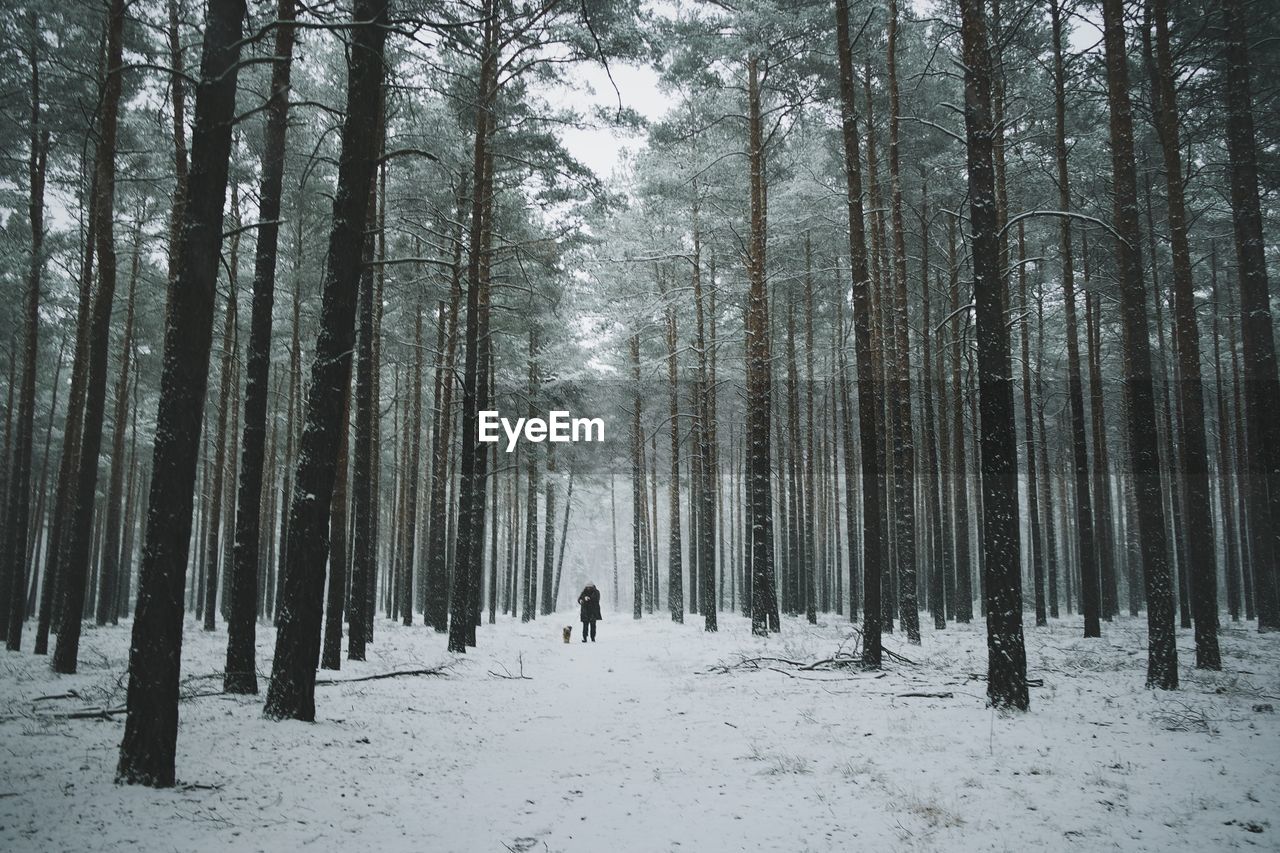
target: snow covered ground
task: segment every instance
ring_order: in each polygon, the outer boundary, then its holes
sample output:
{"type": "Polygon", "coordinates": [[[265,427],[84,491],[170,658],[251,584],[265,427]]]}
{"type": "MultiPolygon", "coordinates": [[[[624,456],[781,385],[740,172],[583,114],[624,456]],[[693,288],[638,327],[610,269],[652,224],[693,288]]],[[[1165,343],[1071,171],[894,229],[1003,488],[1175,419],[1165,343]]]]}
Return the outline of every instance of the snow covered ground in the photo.
{"type": "MultiPolygon", "coordinates": [[[[204,696],[182,702],[177,789],[160,791],[112,783],[123,719],[65,719],[53,712],[122,705],[129,627],[85,630],[80,675],[59,678],[29,652],[0,656],[0,850],[178,850],[555,851],[888,850],[1160,850],[1280,849],[1280,715],[1280,638],[1229,625],[1223,635],[1224,673],[1193,672],[1190,632],[1178,632],[1184,689],[1168,694],[1143,690],[1145,624],[1135,619],[1104,625],[1104,639],[1084,641],[1075,619],[1027,632],[1033,707],[1028,715],[1003,715],[984,707],[985,648],[982,624],[925,633],[922,648],[888,636],[885,645],[915,662],[891,664],[884,673],[802,671],[781,662],[717,672],[715,666],[763,656],[801,661],[826,658],[852,643],[849,625],[833,617],[815,627],[788,618],[780,636],[754,640],[744,619],[723,615],[719,634],[706,635],[699,619],[678,627],[659,614],[636,623],[626,614],[606,614],[597,644],[561,643],[560,631],[574,613],[523,624],[509,619],[480,629],[479,648],[455,660],[448,676],[397,678],[318,688],[315,724],[264,721],[259,698],[204,696]],[[79,697],[35,700],[74,690],[79,697]]],[[[341,679],[449,662],[443,636],[382,621],[367,663],[344,666],[341,679]]],[[[226,632],[207,634],[188,621],[183,669],[188,693],[219,691],[226,632]]],[[[267,673],[274,632],[259,629],[259,662],[267,673]]]]}

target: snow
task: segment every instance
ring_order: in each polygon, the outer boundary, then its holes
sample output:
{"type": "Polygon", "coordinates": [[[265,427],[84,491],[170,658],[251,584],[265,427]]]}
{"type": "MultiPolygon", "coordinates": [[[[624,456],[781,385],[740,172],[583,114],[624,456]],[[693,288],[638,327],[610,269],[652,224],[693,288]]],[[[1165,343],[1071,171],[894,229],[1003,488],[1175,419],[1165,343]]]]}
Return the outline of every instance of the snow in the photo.
{"type": "MultiPolygon", "coordinates": [[[[447,677],[407,677],[317,688],[317,723],[273,722],[261,718],[261,697],[201,696],[182,703],[176,790],[118,786],[112,780],[124,718],[66,720],[50,712],[121,705],[130,627],[85,628],[79,675],[55,676],[44,659],[13,652],[0,657],[0,842],[2,850],[325,850],[355,843],[370,851],[852,850],[1023,849],[1130,850],[1279,849],[1280,717],[1264,708],[1280,704],[1280,639],[1237,625],[1223,628],[1224,673],[1194,672],[1190,631],[1178,631],[1184,688],[1171,694],[1144,690],[1145,622],[1136,618],[1105,625],[1102,640],[1081,640],[1078,619],[1026,630],[1030,676],[1039,679],[1028,715],[995,713],[984,702],[985,640],[983,623],[925,632],[920,648],[887,634],[886,646],[916,663],[891,663],[883,673],[713,667],[759,656],[806,660],[829,657],[850,640],[849,624],[831,615],[815,626],[784,617],[782,635],[756,640],[742,617],[721,614],[719,634],[704,634],[699,617],[677,626],[660,613],[636,623],[627,614],[607,614],[596,644],[561,643],[561,630],[577,613],[563,613],[525,625],[506,617],[479,629],[479,649],[452,659],[441,634],[380,620],[367,663],[344,663],[340,679],[452,662],[447,677]],[[950,698],[907,698],[903,693],[951,693],[950,698]],[[79,698],[33,700],[72,689],[79,698]]],[[[226,631],[207,634],[187,620],[183,677],[206,676],[222,668],[226,631]]],[[[258,628],[259,666],[266,673],[275,631],[258,628]]],[[[191,694],[221,690],[220,678],[204,677],[183,685],[191,694]]]]}

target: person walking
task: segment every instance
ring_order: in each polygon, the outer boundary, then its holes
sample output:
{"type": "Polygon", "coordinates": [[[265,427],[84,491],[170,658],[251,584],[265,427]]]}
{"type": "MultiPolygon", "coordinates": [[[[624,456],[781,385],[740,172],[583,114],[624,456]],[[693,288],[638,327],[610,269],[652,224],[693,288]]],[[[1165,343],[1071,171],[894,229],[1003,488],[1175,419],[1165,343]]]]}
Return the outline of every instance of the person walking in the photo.
{"type": "Polygon", "coordinates": [[[594,583],[588,583],[578,597],[577,601],[580,606],[580,616],[583,631],[582,642],[586,643],[589,637],[593,643],[596,639],[596,622],[602,619],[600,604],[600,593],[594,583]]]}

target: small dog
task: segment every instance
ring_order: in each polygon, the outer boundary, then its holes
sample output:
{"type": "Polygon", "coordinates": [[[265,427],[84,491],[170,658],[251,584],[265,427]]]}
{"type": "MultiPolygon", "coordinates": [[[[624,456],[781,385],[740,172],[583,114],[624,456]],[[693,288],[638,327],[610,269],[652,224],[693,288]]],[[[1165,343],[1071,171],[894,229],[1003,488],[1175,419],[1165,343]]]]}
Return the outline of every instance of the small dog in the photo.
{"type": "Polygon", "coordinates": [[[565,626],[562,630],[563,642],[568,645],[571,641],[573,632],[573,626],[565,626]]]}

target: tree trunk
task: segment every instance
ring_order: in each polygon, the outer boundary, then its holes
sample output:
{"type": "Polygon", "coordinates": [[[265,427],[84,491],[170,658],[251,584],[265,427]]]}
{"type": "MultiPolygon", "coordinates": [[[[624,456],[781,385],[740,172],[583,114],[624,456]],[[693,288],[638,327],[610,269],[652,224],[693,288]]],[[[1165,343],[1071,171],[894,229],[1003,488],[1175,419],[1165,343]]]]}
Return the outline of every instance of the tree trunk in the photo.
{"type": "Polygon", "coordinates": [[[642,392],[638,333],[630,337],[630,353],[633,370],[633,394],[630,444],[631,449],[632,512],[633,574],[633,619],[642,619],[645,576],[644,566],[647,559],[644,554],[641,533],[644,510],[643,493],[643,469],[641,459],[641,449],[643,445],[641,422],[642,392]]]}
{"type": "MultiPolygon", "coordinates": [[[[1028,296],[1026,273],[1027,266],[1024,221],[1018,221],[1018,274],[1020,306],[1023,313],[1020,325],[1021,335],[1023,401],[1023,418],[1026,441],[1024,450],[1026,462],[1028,519],[1030,529],[1027,543],[1031,565],[1034,590],[1035,622],[1038,627],[1048,624],[1044,591],[1044,567],[1045,559],[1041,539],[1039,476],[1048,474],[1037,470],[1037,458],[1034,426],[1031,375],[1031,353],[1030,338],[1031,308],[1028,296]]],[[[1040,441],[1046,440],[1042,433],[1040,441]]]]}
{"type": "Polygon", "coordinates": [[[1137,503],[1137,528],[1148,609],[1148,686],[1175,689],[1178,682],[1170,566],[1168,560],[1160,464],[1155,444],[1150,440],[1156,429],[1155,398],[1142,267],[1132,125],[1122,0],[1104,0],[1103,9],[1113,174],[1114,210],[1125,358],[1125,384],[1128,413],[1128,447],[1137,503]]]}
{"type": "Polygon", "coordinates": [[[255,263],[247,360],[234,547],[229,590],[230,595],[224,689],[233,694],[256,694],[258,690],[255,659],[256,619],[260,559],[264,457],[270,372],[271,342],[282,191],[288,124],[288,103],[294,42],[295,0],[278,0],[272,72],[262,153],[255,263]]]}
{"type": "Polygon", "coordinates": [[[889,140],[889,160],[893,241],[893,284],[892,313],[896,355],[893,402],[894,412],[894,482],[899,616],[910,643],[920,643],[916,585],[917,581],[915,484],[916,468],[911,403],[911,378],[906,256],[902,192],[899,164],[899,97],[896,72],[897,0],[889,0],[887,67],[890,103],[889,140]]]}
{"type": "Polygon", "coordinates": [[[1006,284],[999,263],[1000,255],[992,155],[994,133],[991,116],[991,79],[984,10],[979,0],[961,0],[963,56],[965,68],[965,115],[977,330],[981,419],[981,464],[985,590],[988,630],[988,699],[993,706],[1026,710],[1029,706],[1021,612],[1021,589],[1016,471],[1017,459],[1009,331],[1005,320],[1006,284]]]}
{"type": "Polygon", "coordinates": [[[313,721],[315,669],[319,651],[324,585],[324,558],[328,551],[329,525],[344,399],[349,385],[362,252],[368,217],[369,186],[373,178],[379,135],[377,124],[382,79],[387,10],[385,0],[357,0],[352,18],[355,22],[348,83],[347,114],[342,133],[342,150],[326,266],[320,322],[298,463],[294,478],[297,486],[289,512],[289,552],[285,570],[272,676],[264,712],[268,718],[313,721]]]}
{"type": "MultiPolygon", "coordinates": [[[[28,57],[31,70],[31,120],[28,165],[29,189],[28,211],[31,230],[31,252],[23,317],[23,365],[13,448],[7,477],[8,501],[4,507],[6,536],[0,537],[8,551],[0,553],[0,625],[6,626],[6,649],[19,651],[26,616],[28,533],[30,505],[27,498],[30,488],[37,363],[39,356],[39,310],[44,265],[44,204],[50,131],[41,124],[40,55],[38,24],[33,12],[30,19],[31,41],[28,57]]],[[[15,352],[11,357],[11,365],[16,359],[15,352]]]]}
{"type": "MultiPolygon", "coordinates": [[[[862,498],[863,634],[862,662],[866,667],[879,668],[882,659],[880,581],[883,562],[882,517],[882,477],[878,453],[881,394],[872,356],[871,337],[872,313],[862,197],[860,159],[847,0],[836,0],[837,42],[840,73],[841,109],[852,286],[852,307],[858,404],[862,498]]],[[[851,476],[849,447],[851,442],[846,441],[846,479],[851,476]]],[[[854,548],[853,527],[850,523],[850,550],[854,548]]]]}
{"type": "Polygon", "coordinates": [[[467,274],[467,316],[462,384],[463,388],[461,418],[461,468],[458,492],[458,523],[453,585],[450,596],[449,652],[465,653],[468,637],[475,635],[472,618],[474,571],[479,567],[486,499],[485,464],[486,447],[478,441],[478,412],[487,397],[483,348],[487,343],[487,329],[481,329],[481,315],[487,301],[487,272],[484,267],[487,208],[491,201],[487,166],[489,138],[499,83],[498,64],[498,25],[492,18],[494,7],[492,0],[485,0],[483,40],[477,102],[472,184],[476,188],[472,196],[471,227],[467,274]]]}
{"type": "Polygon", "coordinates": [[[960,264],[956,248],[956,232],[958,225],[958,214],[952,214],[948,230],[950,281],[951,353],[951,376],[953,407],[952,415],[953,467],[952,481],[956,520],[956,603],[955,618],[958,623],[970,623],[973,615],[973,601],[970,536],[969,479],[964,421],[964,407],[965,387],[962,381],[962,367],[964,347],[963,323],[960,300],[960,264]]]}
{"type": "Polygon", "coordinates": [[[458,318],[461,302],[463,205],[467,197],[467,185],[464,180],[458,191],[458,221],[455,227],[450,287],[450,299],[445,317],[445,346],[442,356],[442,369],[437,371],[436,384],[437,391],[435,419],[437,427],[432,446],[432,463],[427,554],[427,610],[424,621],[440,633],[448,630],[447,564],[447,517],[446,488],[448,484],[448,462],[452,441],[453,396],[458,334],[458,318]]]}
{"type": "Polygon", "coordinates": [[[772,401],[768,295],[766,285],[766,188],[764,140],[762,131],[759,57],[752,55],[748,60],[748,107],[749,124],[748,149],[750,180],[750,234],[747,251],[748,295],[747,301],[746,350],[747,427],[749,447],[748,477],[751,495],[749,526],[751,530],[752,572],[752,633],[763,637],[777,625],[777,602],[773,582],[773,515],[771,481],[770,422],[772,401]]]}
{"type": "Polygon", "coordinates": [[[1217,467],[1221,501],[1228,612],[1232,621],[1239,621],[1241,613],[1241,602],[1244,555],[1245,550],[1239,536],[1240,520],[1236,510],[1239,491],[1239,481],[1231,448],[1232,425],[1228,418],[1222,366],[1220,316],[1223,312],[1218,285],[1217,246],[1213,242],[1210,255],[1211,273],[1211,295],[1213,303],[1212,335],[1213,339],[1218,452],[1217,467]]]}
{"type": "MultiPolygon", "coordinates": [[[[669,481],[668,602],[672,622],[683,623],[684,608],[683,591],[683,568],[680,511],[680,430],[678,396],[677,324],[675,306],[669,304],[666,309],[666,334],[669,393],[670,474],[669,481]]],[[[691,588],[690,597],[697,597],[697,590],[691,588]]],[[[695,267],[694,277],[698,274],[695,267]]]]}
{"type": "MultiPolygon", "coordinates": [[[[1101,589],[1103,578],[1114,576],[1115,540],[1110,483],[1110,468],[1107,438],[1105,404],[1101,368],[1100,298],[1092,289],[1088,232],[1082,234],[1082,255],[1085,297],[1091,420],[1093,444],[1091,476],[1094,499],[1096,544],[1093,552],[1081,550],[1079,562],[1079,582],[1076,595],[1085,623],[1085,637],[1100,637],[1101,589]],[[1096,571],[1089,565],[1088,559],[1096,553],[1096,571]]],[[[1076,485],[1076,501],[1081,501],[1088,490],[1081,491],[1081,484],[1076,485]]]]}
{"type": "Polygon", "coordinates": [[[113,0],[108,13],[105,85],[97,141],[94,186],[90,215],[94,221],[94,250],[98,260],[98,283],[88,327],[84,409],[77,469],[71,491],[69,524],[60,546],[63,550],[63,618],[52,662],[55,673],[76,673],[86,582],[91,558],[91,541],[105,405],[111,316],[116,282],[116,260],[113,228],[116,142],[120,101],[122,97],[124,0],[113,0]]]}
{"type": "Polygon", "coordinates": [[[133,328],[135,312],[135,299],[141,249],[141,217],[135,228],[125,326],[123,332],[120,375],[116,385],[116,404],[114,412],[111,468],[107,498],[106,539],[100,573],[95,621],[98,626],[118,622],[117,593],[119,585],[123,505],[125,478],[125,437],[128,429],[129,411],[128,401],[130,360],[133,354],[133,328]]]}
{"type": "Polygon", "coordinates": [[[244,6],[243,0],[210,0],[206,20],[201,75],[196,97],[189,203],[183,209],[178,269],[167,312],[162,375],[145,540],[130,655],[127,719],[116,780],[170,788],[174,783],[183,598],[192,514],[193,486],[211,349],[215,288],[227,181],[244,6]]]}
{"type": "Polygon", "coordinates": [[[1187,554],[1193,590],[1192,603],[1195,626],[1197,668],[1222,669],[1217,639],[1217,594],[1214,529],[1212,517],[1198,327],[1195,315],[1194,287],[1183,188],[1183,174],[1179,144],[1179,124],[1170,41],[1168,0],[1154,0],[1156,59],[1157,118],[1166,176],[1168,214],[1173,261],[1174,328],[1180,376],[1177,386],[1182,408],[1179,465],[1185,480],[1185,526],[1195,534],[1188,536],[1187,554]]]}
{"type": "Polygon", "coordinates": [[[324,629],[320,665],[322,669],[339,670],[341,665],[341,645],[345,590],[348,571],[347,558],[347,509],[349,450],[349,419],[350,395],[348,390],[341,404],[342,410],[333,494],[333,505],[330,524],[330,545],[328,557],[329,564],[324,629]]]}
{"type": "MultiPolygon", "coordinates": [[[[1067,354],[1069,400],[1072,446],[1072,466],[1077,496],[1075,507],[1075,526],[1083,579],[1087,589],[1096,591],[1099,587],[1092,504],[1089,483],[1089,460],[1086,435],[1076,307],[1071,220],[1067,215],[1059,218],[1059,231],[1067,354]]],[[[1060,211],[1065,213],[1071,210],[1065,111],[1065,69],[1062,52],[1062,0],[1049,0],[1052,28],[1055,110],[1055,153],[1060,211]]],[[[1085,615],[1085,637],[1101,636],[1097,600],[1090,598],[1085,615]]],[[[1050,581],[1050,608],[1056,618],[1057,603],[1055,585],[1050,581]]]]}
{"type": "Polygon", "coordinates": [[[934,332],[931,321],[931,302],[929,290],[929,226],[928,187],[922,176],[920,224],[922,238],[921,242],[922,352],[921,366],[923,394],[922,429],[925,446],[925,475],[923,479],[926,495],[925,499],[932,515],[932,522],[929,530],[936,550],[933,559],[929,560],[928,586],[929,608],[934,618],[934,627],[938,630],[946,629],[947,599],[944,580],[950,571],[951,558],[949,553],[945,554],[943,527],[946,509],[942,494],[941,479],[938,464],[938,447],[934,424],[932,336],[934,332]]]}
{"type": "Polygon", "coordinates": [[[1249,518],[1259,631],[1280,631],[1280,594],[1277,590],[1277,560],[1280,555],[1280,381],[1277,372],[1264,237],[1259,199],[1246,12],[1242,0],[1220,0],[1225,22],[1225,97],[1227,109],[1226,137],[1230,167],[1231,199],[1239,275],[1242,324],[1244,409],[1247,443],[1256,460],[1249,474],[1249,518]]]}
{"type": "Polygon", "coordinates": [[[233,341],[237,321],[238,303],[233,276],[230,282],[221,347],[220,372],[220,385],[216,431],[214,435],[214,456],[208,525],[205,531],[204,556],[205,576],[203,627],[205,631],[214,631],[219,587],[219,545],[223,522],[223,499],[229,410],[236,383],[234,381],[233,341]]]}

